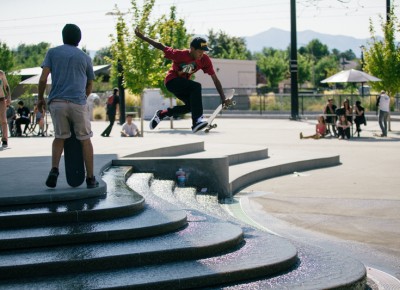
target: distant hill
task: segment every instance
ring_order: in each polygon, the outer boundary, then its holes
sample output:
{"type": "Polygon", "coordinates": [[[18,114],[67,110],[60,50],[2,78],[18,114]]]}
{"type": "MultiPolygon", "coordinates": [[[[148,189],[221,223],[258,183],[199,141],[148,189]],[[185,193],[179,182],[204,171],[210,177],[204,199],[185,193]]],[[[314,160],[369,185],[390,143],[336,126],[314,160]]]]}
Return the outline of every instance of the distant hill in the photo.
{"type": "MultiPolygon", "coordinates": [[[[319,39],[321,43],[327,45],[330,51],[335,48],[342,52],[351,49],[357,56],[361,54],[360,48],[361,44],[367,46],[367,41],[370,39],[360,39],[348,36],[324,34],[309,30],[297,32],[297,47],[306,46],[312,39],[319,39]]],[[[244,37],[248,49],[253,52],[259,52],[265,47],[270,47],[282,50],[286,49],[290,43],[290,33],[291,32],[275,28],[271,28],[271,29],[253,36],[244,37]]]]}

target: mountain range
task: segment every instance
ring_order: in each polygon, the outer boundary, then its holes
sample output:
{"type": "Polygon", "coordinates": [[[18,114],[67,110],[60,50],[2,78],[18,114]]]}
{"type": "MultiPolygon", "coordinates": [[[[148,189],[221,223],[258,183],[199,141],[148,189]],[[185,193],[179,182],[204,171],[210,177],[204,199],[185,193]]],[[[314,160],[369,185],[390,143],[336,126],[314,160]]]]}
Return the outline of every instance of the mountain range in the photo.
{"type": "MultiPolygon", "coordinates": [[[[332,35],[320,33],[311,30],[297,31],[297,47],[306,46],[312,39],[318,39],[323,44],[327,45],[330,51],[335,48],[341,52],[344,52],[351,49],[357,56],[361,54],[360,46],[362,45],[367,46],[368,39],[361,39],[349,36],[339,35],[332,35]]],[[[271,29],[249,37],[242,37],[246,40],[247,48],[252,52],[260,52],[265,47],[270,47],[282,50],[286,49],[290,44],[290,31],[274,28],[271,29]]]]}

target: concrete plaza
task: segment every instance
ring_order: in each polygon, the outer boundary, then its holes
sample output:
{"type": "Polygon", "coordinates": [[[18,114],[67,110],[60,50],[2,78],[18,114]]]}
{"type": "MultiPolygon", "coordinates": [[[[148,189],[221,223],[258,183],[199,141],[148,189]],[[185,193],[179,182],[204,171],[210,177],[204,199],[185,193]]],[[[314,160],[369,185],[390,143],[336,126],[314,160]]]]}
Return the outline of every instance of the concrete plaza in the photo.
{"type": "MultiPolygon", "coordinates": [[[[340,155],[341,165],[329,168],[297,173],[264,181],[250,186],[236,195],[247,199],[242,208],[255,222],[272,231],[290,239],[297,239],[317,245],[334,248],[360,260],[366,265],[379,269],[400,278],[400,199],[399,191],[400,185],[399,171],[400,167],[400,122],[391,122],[392,130],[387,138],[374,137],[380,130],[376,121],[369,121],[367,126],[362,128],[361,138],[354,138],[348,141],[328,138],[319,140],[299,140],[299,132],[310,135],[314,132],[315,120],[290,121],[286,119],[260,119],[220,118],[216,129],[208,134],[201,132],[197,134],[191,133],[189,119],[174,121],[174,129],[170,129],[170,121],[163,121],[155,131],[149,131],[147,121],[144,125],[145,130],[143,138],[121,138],[119,134],[120,126],[116,124],[109,138],[104,138],[99,135],[108,123],[101,121],[92,123],[94,135],[92,140],[94,145],[96,172],[112,159],[149,149],[195,141],[204,141],[206,150],[208,144],[221,144],[219,154],[247,145],[258,145],[267,147],[270,157],[285,151],[303,152],[328,153],[340,155]]],[[[0,201],[7,188],[12,188],[15,195],[57,193],[57,190],[50,190],[45,187],[44,183],[50,168],[50,158],[52,137],[9,138],[10,149],[0,151],[0,180],[1,184],[0,201]]],[[[60,187],[66,186],[62,167],[59,182],[60,187]]]]}

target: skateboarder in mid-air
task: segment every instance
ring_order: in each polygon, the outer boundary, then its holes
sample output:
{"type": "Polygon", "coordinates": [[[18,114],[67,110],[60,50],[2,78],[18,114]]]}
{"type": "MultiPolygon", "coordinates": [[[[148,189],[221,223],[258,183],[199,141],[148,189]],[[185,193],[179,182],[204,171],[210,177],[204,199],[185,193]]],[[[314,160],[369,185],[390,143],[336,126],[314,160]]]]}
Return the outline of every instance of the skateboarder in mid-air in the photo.
{"type": "Polygon", "coordinates": [[[177,106],[163,110],[158,110],[150,122],[150,129],[154,129],[163,118],[192,112],[192,131],[196,132],[206,127],[208,123],[203,119],[202,90],[200,83],[191,80],[192,75],[200,69],[205,73],[210,75],[221,98],[222,103],[226,106],[229,106],[231,101],[226,99],[220,82],[215,72],[211,61],[208,55],[203,52],[209,51],[206,40],[200,37],[194,38],[191,42],[190,49],[179,50],[168,47],[158,42],[143,35],[137,27],[135,31],[136,36],[150,44],[164,53],[164,57],[173,61],[172,66],[168,72],[164,81],[166,88],[185,104],[182,106],[177,106]]]}

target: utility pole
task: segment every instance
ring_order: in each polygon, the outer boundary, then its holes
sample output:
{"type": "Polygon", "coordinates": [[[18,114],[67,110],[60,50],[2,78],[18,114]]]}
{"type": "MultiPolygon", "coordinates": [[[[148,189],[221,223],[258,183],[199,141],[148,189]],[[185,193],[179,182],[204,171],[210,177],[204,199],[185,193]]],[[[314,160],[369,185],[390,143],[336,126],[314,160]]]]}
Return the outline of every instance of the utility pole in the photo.
{"type": "Polygon", "coordinates": [[[390,0],[386,0],[386,18],[387,22],[390,22],[390,18],[391,8],[390,0]]]}
{"type": "MultiPolygon", "coordinates": [[[[124,70],[123,66],[122,61],[123,60],[119,59],[117,61],[117,84],[119,91],[119,110],[120,116],[119,121],[121,125],[125,123],[125,113],[126,115],[125,108],[125,89],[123,85],[123,80],[124,70]]],[[[116,16],[121,17],[128,13],[122,13],[118,11],[119,12],[108,12],[104,15],[111,16],[116,16]]],[[[119,43],[123,37],[119,31],[118,29],[117,31],[117,42],[119,43]]]]}
{"type": "Polygon", "coordinates": [[[290,64],[291,86],[291,120],[295,120],[299,119],[298,90],[298,75],[297,52],[297,38],[296,15],[296,0],[291,0],[291,45],[290,64]]]}
{"type": "Polygon", "coordinates": [[[124,74],[122,62],[120,59],[118,59],[117,64],[117,72],[118,76],[117,79],[117,83],[119,91],[119,110],[120,116],[119,121],[121,125],[125,123],[125,114],[126,116],[125,109],[125,89],[123,85],[123,72],[124,74]]]}

